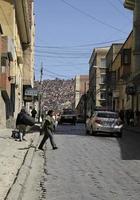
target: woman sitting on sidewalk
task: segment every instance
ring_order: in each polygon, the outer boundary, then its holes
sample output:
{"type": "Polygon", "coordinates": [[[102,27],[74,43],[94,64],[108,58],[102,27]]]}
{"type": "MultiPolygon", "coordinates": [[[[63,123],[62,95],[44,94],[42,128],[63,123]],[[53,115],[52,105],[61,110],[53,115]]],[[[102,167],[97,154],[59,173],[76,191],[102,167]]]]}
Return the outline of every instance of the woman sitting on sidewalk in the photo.
{"type": "Polygon", "coordinates": [[[26,126],[23,119],[25,118],[25,116],[26,112],[24,108],[23,107],[17,117],[16,122],[16,126],[19,131],[19,141],[25,140],[24,135],[25,137],[26,127],[26,126]]]}

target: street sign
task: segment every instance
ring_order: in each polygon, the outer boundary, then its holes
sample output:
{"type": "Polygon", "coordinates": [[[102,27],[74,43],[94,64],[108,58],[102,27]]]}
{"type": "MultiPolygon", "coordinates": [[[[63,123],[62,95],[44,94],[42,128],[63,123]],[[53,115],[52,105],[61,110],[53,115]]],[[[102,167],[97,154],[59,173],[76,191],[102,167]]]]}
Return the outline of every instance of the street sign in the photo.
{"type": "Polygon", "coordinates": [[[25,96],[38,96],[38,92],[37,89],[31,88],[27,88],[25,91],[25,96]]]}

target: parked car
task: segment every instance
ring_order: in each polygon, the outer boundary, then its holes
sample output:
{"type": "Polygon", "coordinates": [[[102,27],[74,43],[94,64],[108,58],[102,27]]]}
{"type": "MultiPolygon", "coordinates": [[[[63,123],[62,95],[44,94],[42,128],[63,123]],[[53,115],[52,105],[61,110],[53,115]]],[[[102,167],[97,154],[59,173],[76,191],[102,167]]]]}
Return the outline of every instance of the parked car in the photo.
{"type": "Polygon", "coordinates": [[[59,122],[59,124],[68,123],[70,123],[74,125],[76,124],[76,113],[71,109],[64,109],[62,114],[61,115],[59,122]]]}
{"type": "Polygon", "coordinates": [[[96,135],[98,133],[110,133],[112,135],[117,134],[118,137],[122,137],[122,133],[123,125],[122,121],[121,121],[117,112],[103,111],[95,111],[93,115],[89,118],[87,118],[86,123],[86,132],[87,134],[96,135]]]}

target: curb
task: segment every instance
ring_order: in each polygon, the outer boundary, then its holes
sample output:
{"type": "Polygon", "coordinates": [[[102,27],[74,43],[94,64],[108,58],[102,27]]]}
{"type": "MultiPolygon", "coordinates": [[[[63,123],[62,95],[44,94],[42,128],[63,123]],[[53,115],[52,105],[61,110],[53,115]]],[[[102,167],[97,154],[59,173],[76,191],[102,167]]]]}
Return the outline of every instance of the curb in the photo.
{"type": "Polygon", "coordinates": [[[129,127],[125,127],[124,130],[129,131],[131,131],[135,133],[140,133],[140,130],[136,130],[136,129],[130,127],[129,129],[129,127]]]}
{"type": "Polygon", "coordinates": [[[33,158],[34,154],[35,151],[38,144],[39,140],[40,133],[38,132],[36,133],[34,133],[34,135],[33,142],[31,143],[29,148],[24,157],[23,163],[22,164],[12,185],[7,194],[5,198],[3,199],[6,200],[18,200],[22,199],[21,196],[22,198],[22,193],[24,186],[25,183],[28,177],[30,171],[33,158]]]}

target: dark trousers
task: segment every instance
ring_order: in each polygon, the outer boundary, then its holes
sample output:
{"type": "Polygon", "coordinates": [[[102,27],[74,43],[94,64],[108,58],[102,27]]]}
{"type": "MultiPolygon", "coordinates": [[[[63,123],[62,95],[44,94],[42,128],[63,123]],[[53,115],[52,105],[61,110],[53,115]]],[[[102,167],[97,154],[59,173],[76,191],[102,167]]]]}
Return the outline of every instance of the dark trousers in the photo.
{"type": "Polygon", "coordinates": [[[50,142],[52,146],[52,148],[56,147],[56,145],[54,141],[53,133],[49,130],[48,130],[44,132],[44,136],[38,148],[41,148],[42,150],[43,146],[48,138],[50,139],[50,142]]]}

